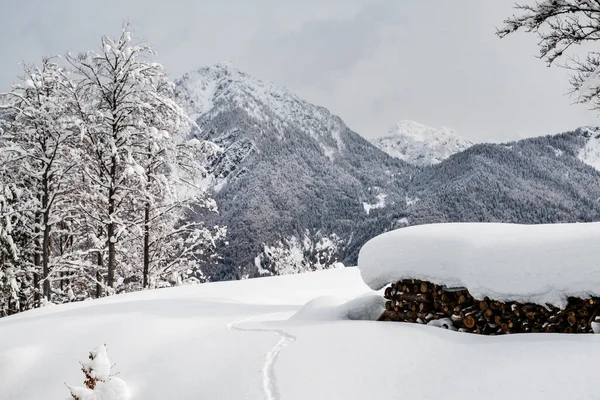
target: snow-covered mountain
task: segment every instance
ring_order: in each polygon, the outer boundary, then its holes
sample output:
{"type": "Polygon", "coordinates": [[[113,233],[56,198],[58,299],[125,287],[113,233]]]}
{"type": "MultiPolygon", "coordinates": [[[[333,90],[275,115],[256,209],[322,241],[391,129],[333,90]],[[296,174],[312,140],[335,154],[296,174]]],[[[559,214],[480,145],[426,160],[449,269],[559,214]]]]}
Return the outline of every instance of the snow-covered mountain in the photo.
{"type": "MultiPolygon", "coordinates": [[[[226,64],[218,64],[188,73],[175,82],[180,101],[197,122],[199,129],[197,136],[214,142],[224,150],[213,162],[212,168],[218,179],[216,196],[223,224],[228,226],[229,244],[224,250],[224,268],[216,273],[223,278],[256,275],[279,263],[272,256],[279,255],[285,259],[310,260],[309,264],[319,266],[333,265],[337,261],[354,262],[359,248],[373,232],[364,228],[378,226],[377,217],[387,207],[402,208],[405,204],[404,188],[417,168],[384,153],[347,127],[341,119],[326,109],[309,103],[283,87],[257,79],[226,64]],[[336,249],[323,249],[321,243],[331,243],[336,249]],[[363,204],[380,204],[379,208],[367,209],[363,204]],[[270,265],[264,265],[265,260],[271,260],[270,265]],[[385,198],[385,205],[381,204],[380,198],[385,198]]],[[[384,228],[378,227],[374,231],[378,233],[384,228]]]]}
{"type": "Polygon", "coordinates": [[[581,154],[593,154],[584,150],[593,146],[588,127],[560,134],[526,139],[504,144],[477,144],[436,165],[424,169],[413,179],[408,196],[421,199],[411,206],[409,219],[410,225],[441,222],[505,222],[535,224],[546,223],[600,221],[600,171],[582,162],[581,154]]]}
{"type": "Polygon", "coordinates": [[[280,141],[290,138],[291,131],[296,130],[310,137],[326,157],[333,161],[346,149],[342,132],[348,129],[340,118],[331,114],[327,109],[313,105],[300,98],[288,90],[273,83],[259,80],[238,70],[228,63],[220,63],[191,72],[176,81],[182,104],[187,108],[192,118],[198,121],[202,134],[226,149],[227,156],[234,155],[230,161],[236,164],[257,148],[255,144],[266,136],[280,141]],[[205,125],[225,112],[234,112],[242,109],[246,117],[252,120],[255,135],[239,135],[238,130],[218,133],[212,132],[205,125]]]}
{"type": "Polygon", "coordinates": [[[506,144],[472,144],[448,130],[437,130],[410,122],[399,123],[392,132],[399,154],[391,156],[349,129],[342,120],[324,108],[309,103],[286,89],[269,82],[261,81],[224,63],[190,72],[175,82],[179,98],[200,126],[196,136],[216,142],[223,150],[212,162],[213,172],[217,175],[216,198],[220,212],[216,222],[228,226],[228,245],[222,249],[223,261],[214,271],[206,271],[211,279],[231,279],[273,273],[328,268],[340,261],[348,265],[354,264],[361,246],[369,239],[389,229],[424,223],[486,221],[529,223],[600,221],[600,172],[588,166],[600,160],[598,138],[592,127],[552,136],[528,139],[506,144]]]}
{"type": "Polygon", "coordinates": [[[437,164],[454,154],[462,151],[472,146],[474,144],[468,140],[457,135],[455,131],[448,128],[440,128],[438,129],[426,126],[413,121],[401,121],[391,128],[386,136],[372,140],[373,144],[390,155],[415,165],[423,166],[437,164]]]}

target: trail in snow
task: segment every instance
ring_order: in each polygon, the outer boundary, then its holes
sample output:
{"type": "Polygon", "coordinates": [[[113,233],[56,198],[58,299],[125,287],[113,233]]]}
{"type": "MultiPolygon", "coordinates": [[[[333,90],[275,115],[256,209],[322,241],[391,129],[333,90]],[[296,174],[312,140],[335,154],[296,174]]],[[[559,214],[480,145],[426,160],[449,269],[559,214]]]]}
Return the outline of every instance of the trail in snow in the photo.
{"type": "Polygon", "coordinates": [[[296,340],[296,336],[279,329],[259,328],[245,328],[238,326],[241,324],[255,319],[257,317],[251,317],[243,320],[231,322],[227,324],[227,329],[245,332],[270,332],[276,334],[279,338],[278,342],[275,345],[265,356],[265,362],[262,369],[263,390],[267,400],[279,400],[280,396],[275,373],[275,364],[279,355],[283,349],[296,340]]]}

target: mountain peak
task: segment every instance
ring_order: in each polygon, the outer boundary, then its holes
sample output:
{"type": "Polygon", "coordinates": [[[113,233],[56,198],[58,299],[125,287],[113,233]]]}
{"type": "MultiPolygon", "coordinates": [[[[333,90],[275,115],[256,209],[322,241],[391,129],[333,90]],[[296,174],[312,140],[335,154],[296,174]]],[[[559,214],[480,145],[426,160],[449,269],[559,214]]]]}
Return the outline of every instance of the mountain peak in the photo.
{"type": "Polygon", "coordinates": [[[407,132],[420,131],[435,130],[435,129],[424,125],[415,121],[409,120],[401,120],[392,126],[388,131],[389,134],[396,134],[399,132],[407,132]]]}
{"type": "Polygon", "coordinates": [[[433,128],[414,121],[404,120],[397,123],[389,130],[387,135],[373,140],[372,143],[383,151],[394,157],[398,158],[415,165],[430,165],[439,163],[453,154],[464,150],[473,145],[470,141],[461,137],[453,130],[445,127],[439,128],[433,128]]]}
{"type": "Polygon", "coordinates": [[[215,114],[237,110],[246,114],[252,124],[260,127],[257,132],[268,132],[278,140],[290,138],[298,131],[311,137],[322,150],[325,155],[332,161],[342,152],[345,146],[341,135],[347,128],[340,118],[330,113],[327,109],[311,104],[285,88],[268,81],[263,81],[242,72],[229,63],[221,63],[198,69],[175,81],[176,88],[181,102],[188,112],[197,122],[201,119],[212,119],[215,114]]]}

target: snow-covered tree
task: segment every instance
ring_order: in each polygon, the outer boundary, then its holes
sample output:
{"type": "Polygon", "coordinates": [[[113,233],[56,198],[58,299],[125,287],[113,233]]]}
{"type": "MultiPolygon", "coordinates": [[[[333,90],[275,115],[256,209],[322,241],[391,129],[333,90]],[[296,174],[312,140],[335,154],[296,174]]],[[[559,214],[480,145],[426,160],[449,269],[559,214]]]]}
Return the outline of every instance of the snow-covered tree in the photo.
{"type": "Polygon", "coordinates": [[[54,226],[70,218],[70,210],[65,207],[71,186],[69,181],[78,165],[79,151],[74,142],[80,121],[74,115],[69,95],[72,89],[73,84],[63,69],[52,58],[45,58],[39,67],[25,67],[21,83],[14,86],[12,91],[3,96],[7,99],[5,107],[11,110],[12,116],[6,124],[7,128],[0,137],[0,154],[4,176],[17,185],[22,192],[21,201],[17,207],[22,217],[29,216],[34,219],[28,222],[33,227],[35,239],[34,246],[35,250],[32,262],[43,288],[43,297],[47,300],[51,299],[52,272],[57,266],[57,260],[52,258],[52,239],[54,226]]]}
{"type": "MultiPolygon", "coordinates": [[[[98,190],[87,199],[87,204],[95,205],[88,216],[96,222],[95,234],[98,241],[106,241],[107,257],[107,286],[112,289],[115,284],[115,272],[119,262],[117,252],[122,249],[122,259],[131,254],[124,246],[136,229],[137,209],[144,203],[143,194],[145,171],[140,159],[136,159],[136,151],[147,151],[150,142],[147,137],[151,127],[144,119],[155,109],[171,102],[169,98],[165,98],[159,89],[163,73],[161,65],[148,62],[147,58],[153,54],[149,47],[132,44],[132,36],[129,26],[125,25],[119,38],[102,37],[100,53],[90,51],[68,59],[78,76],[79,94],[83,112],[87,117],[84,135],[87,146],[85,179],[98,190]]],[[[99,264],[103,256],[99,253],[99,264]]]]}
{"type": "Polygon", "coordinates": [[[87,157],[84,166],[84,180],[97,189],[88,194],[85,202],[89,219],[96,222],[92,240],[95,244],[105,243],[106,261],[103,251],[98,250],[98,264],[106,263],[106,286],[112,290],[117,283],[135,287],[141,272],[141,287],[150,287],[150,276],[158,267],[172,275],[174,265],[187,258],[203,244],[213,243],[213,233],[219,236],[221,231],[208,230],[198,223],[189,225],[186,213],[190,206],[212,205],[210,201],[191,179],[185,168],[193,164],[193,175],[202,175],[202,169],[198,168],[201,157],[187,158],[191,144],[183,140],[194,123],[174,100],[173,86],[161,65],[150,61],[154,53],[149,47],[135,44],[129,26],[125,25],[119,38],[102,37],[100,53],[89,52],[67,57],[78,78],[78,98],[86,121],[84,133],[87,157]]]}
{"type": "Polygon", "coordinates": [[[21,238],[19,232],[21,227],[20,214],[15,208],[18,201],[18,195],[15,190],[14,185],[9,185],[0,183],[0,316],[9,315],[19,311],[27,305],[20,303],[23,295],[21,282],[23,275],[27,267],[20,263],[21,250],[19,246],[21,238]]]}
{"type": "Polygon", "coordinates": [[[281,240],[272,245],[264,245],[263,250],[255,259],[255,266],[261,275],[282,275],[299,273],[334,268],[338,266],[340,254],[343,250],[343,241],[335,234],[325,235],[320,232],[311,233],[308,229],[301,240],[294,236],[281,240]]]}
{"type": "Polygon", "coordinates": [[[73,386],[67,385],[71,395],[74,400],[126,400],[130,398],[130,392],[126,382],[112,373],[112,365],[107,353],[107,346],[103,344],[97,347],[89,353],[88,360],[81,362],[81,369],[85,377],[84,386],[73,386]]]}
{"type": "Polygon", "coordinates": [[[199,271],[193,259],[197,255],[214,249],[216,241],[224,235],[224,231],[217,227],[213,229],[206,227],[202,221],[193,221],[194,210],[201,209],[216,211],[216,203],[207,195],[205,181],[209,178],[204,166],[216,148],[208,143],[185,139],[193,123],[182,108],[174,101],[175,97],[172,83],[161,68],[155,64],[152,78],[147,84],[153,89],[143,93],[150,98],[141,98],[142,102],[151,106],[141,109],[141,116],[137,128],[142,132],[132,147],[133,161],[137,167],[143,211],[137,214],[144,217],[141,223],[143,239],[142,250],[143,261],[142,284],[144,288],[163,284],[168,281],[174,283],[185,281],[199,271]]]}
{"type": "Polygon", "coordinates": [[[600,109],[600,51],[594,50],[594,43],[600,41],[600,0],[543,0],[528,4],[515,5],[519,13],[505,20],[505,26],[496,32],[501,38],[520,30],[536,34],[539,39],[539,57],[547,62],[549,66],[558,63],[572,71],[571,81],[572,89],[572,94],[577,102],[590,104],[592,109],[600,109]],[[577,48],[582,45],[583,53],[588,53],[583,57],[579,56],[577,48]]]}
{"type": "Polygon", "coordinates": [[[216,211],[216,204],[206,189],[211,178],[204,166],[219,148],[211,143],[187,138],[194,124],[176,102],[173,86],[160,64],[149,62],[154,53],[147,47],[134,44],[129,26],[125,25],[118,39],[103,37],[101,51],[66,56],[71,69],[62,68],[57,58],[44,59],[39,67],[25,67],[22,82],[0,97],[0,315],[5,315],[52,301],[57,302],[80,300],[112,293],[207,279],[202,268],[217,259],[217,243],[225,237],[226,229],[206,223],[203,216],[216,211]]]}

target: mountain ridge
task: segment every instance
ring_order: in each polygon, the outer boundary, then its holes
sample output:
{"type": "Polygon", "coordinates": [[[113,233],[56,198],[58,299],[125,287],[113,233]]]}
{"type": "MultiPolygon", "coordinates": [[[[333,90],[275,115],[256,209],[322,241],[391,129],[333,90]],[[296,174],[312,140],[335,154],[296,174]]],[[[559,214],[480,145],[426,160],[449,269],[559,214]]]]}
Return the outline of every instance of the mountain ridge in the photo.
{"type": "MultiPolygon", "coordinates": [[[[600,220],[600,173],[590,165],[596,161],[595,130],[590,128],[503,144],[468,144],[467,148],[430,163],[411,163],[389,155],[346,126],[342,119],[322,107],[313,105],[284,88],[254,78],[225,64],[199,69],[174,82],[179,98],[199,125],[194,136],[214,142],[224,150],[211,162],[211,169],[217,178],[215,197],[220,208],[218,223],[229,227],[229,245],[222,248],[223,260],[219,268],[207,272],[212,281],[329,268],[340,262],[350,265],[355,263],[360,248],[369,238],[391,229],[422,223],[482,221],[533,223],[571,222],[600,220]]],[[[410,123],[422,131],[423,124],[410,123]]]]}
{"type": "Polygon", "coordinates": [[[175,81],[179,99],[195,118],[199,128],[193,135],[214,142],[224,150],[213,162],[211,167],[217,178],[218,191],[215,196],[220,210],[220,222],[229,227],[230,243],[224,250],[224,271],[217,272],[220,278],[239,277],[265,270],[274,271],[268,260],[275,253],[288,257],[293,252],[309,252],[304,257],[312,260],[327,253],[329,258],[311,264],[327,266],[340,262],[352,262],[366,237],[364,226],[377,217],[377,213],[367,213],[363,204],[376,204],[380,195],[384,194],[388,205],[403,205],[405,196],[403,188],[416,170],[414,166],[391,157],[370,144],[367,140],[347,127],[341,119],[324,108],[310,104],[284,88],[251,77],[226,64],[199,69],[175,81]],[[336,248],[326,253],[317,243],[329,242],[336,248]],[[272,247],[281,245],[286,248],[275,252],[272,247]],[[305,238],[313,244],[304,247],[305,238]]]}

